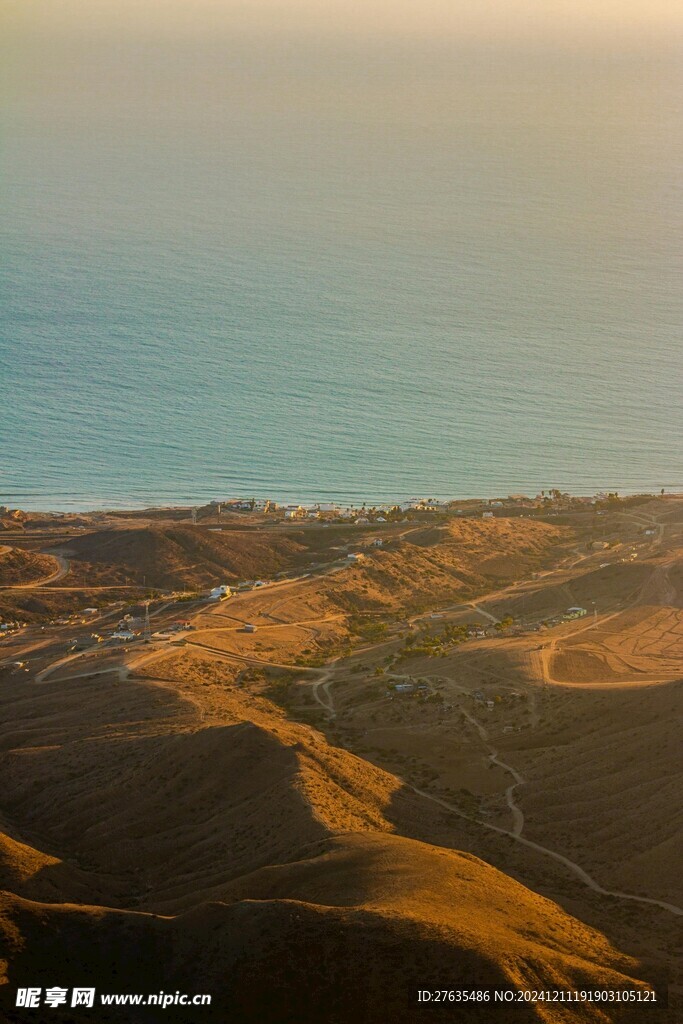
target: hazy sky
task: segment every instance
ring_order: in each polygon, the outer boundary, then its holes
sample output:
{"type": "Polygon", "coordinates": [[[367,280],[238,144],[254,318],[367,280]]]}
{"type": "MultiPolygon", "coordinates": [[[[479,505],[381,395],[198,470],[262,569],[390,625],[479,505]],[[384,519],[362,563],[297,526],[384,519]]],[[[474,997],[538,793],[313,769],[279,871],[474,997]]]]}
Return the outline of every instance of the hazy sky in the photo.
{"type": "Polygon", "coordinates": [[[551,43],[582,39],[646,41],[679,34],[683,27],[683,5],[677,0],[191,0],[1,0],[5,14],[32,33],[42,31],[110,35],[118,34],[159,33],[191,35],[217,31],[309,35],[319,38],[329,34],[357,37],[438,37],[493,40],[541,40],[551,43]]]}

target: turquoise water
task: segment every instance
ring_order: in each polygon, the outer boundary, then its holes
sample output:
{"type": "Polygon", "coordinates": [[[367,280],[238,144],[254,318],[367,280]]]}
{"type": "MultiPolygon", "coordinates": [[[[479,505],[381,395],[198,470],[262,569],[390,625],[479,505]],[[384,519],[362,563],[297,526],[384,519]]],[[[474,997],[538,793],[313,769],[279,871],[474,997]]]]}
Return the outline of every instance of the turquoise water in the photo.
{"type": "Polygon", "coordinates": [[[573,492],[683,488],[681,299],[680,86],[671,57],[588,57],[555,61],[536,56],[389,52],[370,62],[359,53],[215,52],[207,46],[170,61],[163,51],[52,52],[43,62],[33,50],[5,105],[0,344],[0,502],[32,509],[72,509],[191,502],[239,495],[380,502],[414,495],[489,496],[559,487],[573,492]]]}

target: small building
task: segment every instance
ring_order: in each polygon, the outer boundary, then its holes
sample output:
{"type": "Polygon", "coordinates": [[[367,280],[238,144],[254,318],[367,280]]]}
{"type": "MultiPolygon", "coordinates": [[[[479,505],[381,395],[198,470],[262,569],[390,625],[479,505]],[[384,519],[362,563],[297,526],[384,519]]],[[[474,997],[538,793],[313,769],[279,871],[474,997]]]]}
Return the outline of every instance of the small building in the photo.
{"type": "Polygon", "coordinates": [[[383,540],[379,538],[376,538],[368,542],[368,547],[374,547],[379,548],[383,546],[383,540]]]}
{"type": "Polygon", "coordinates": [[[582,617],[588,614],[585,608],[574,606],[567,609],[566,618],[572,619],[582,617]]]}
{"type": "Polygon", "coordinates": [[[395,685],[395,692],[401,694],[405,694],[412,693],[415,689],[414,684],[410,683],[400,683],[395,685]]]}
{"type": "Polygon", "coordinates": [[[355,552],[347,554],[347,561],[352,563],[356,563],[362,561],[365,557],[362,552],[355,552]]]}
{"type": "Polygon", "coordinates": [[[99,609],[95,608],[90,607],[83,610],[83,614],[88,615],[93,615],[97,614],[98,610],[99,609]]]}
{"type": "Polygon", "coordinates": [[[254,633],[258,630],[255,624],[249,623],[245,623],[243,627],[243,632],[248,633],[254,633]]]}
{"type": "Polygon", "coordinates": [[[231,597],[232,593],[230,587],[227,585],[221,585],[212,589],[209,596],[211,600],[224,600],[231,597]]]}
{"type": "Polygon", "coordinates": [[[422,512],[429,511],[438,511],[444,507],[441,502],[433,498],[412,498],[399,506],[402,511],[418,511],[422,512]]]}
{"type": "Polygon", "coordinates": [[[494,513],[490,511],[484,511],[482,514],[482,518],[487,519],[495,518],[494,517],[494,513]]]}

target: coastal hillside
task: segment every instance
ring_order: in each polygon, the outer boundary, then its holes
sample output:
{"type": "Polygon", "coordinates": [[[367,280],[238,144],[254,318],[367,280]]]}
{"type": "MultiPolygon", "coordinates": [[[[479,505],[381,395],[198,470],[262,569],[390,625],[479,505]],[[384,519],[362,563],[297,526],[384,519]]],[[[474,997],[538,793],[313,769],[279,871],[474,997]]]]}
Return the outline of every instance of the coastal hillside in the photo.
{"type": "Polygon", "coordinates": [[[50,577],[59,570],[59,563],[51,556],[0,544],[0,587],[12,587],[33,584],[50,577]]]}
{"type": "Polygon", "coordinates": [[[307,563],[308,546],[297,534],[272,531],[209,530],[191,525],[109,529],[73,538],[68,545],[73,574],[81,577],[104,579],[113,583],[134,583],[165,588],[199,588],[214,585],[217,580],[233,582],[241,579],[272,575],[307,563]]]}
{"type": "MultiPolygon", "coordinates": [[[[201,1020],[225,1021],[225,1006],[240,1006],[239,1021],[374,1022],[379,994],[390,1020],[413,1024],[418,987],[632,987],[643,974],[635,961],[621,955],[603,936],[476,857],[396,835],[437,826],[442,814],[392,774],[332,744],[316,729],[291,721],[269,700],[242,688],[237,669],[221,662],[192,669],[179,653],[145,661],[139,673],[53,674],[42,686],[14,676],[1,690],[0,771],[3,777],[0,858],[0,957],[9,1021],[29,1020],[7,1003],[18,985],[54,985],[71,985],[96,977],[99,992],[181,990],[212,993],[215,1010],[202,1010],[201,1020]]],[[[601,1021],[595,1006],[586,1003],[570,1016],[552,1016],[541,1004],[522,1004],[496,1012],[501,1021],[601,1021]]],[[[97,1022],[156,1020],[142,1012],[102,1011],[97,1022]]],[[[50,1010],[47,1019],[65,1024],[69,1016],[50,1010]]],[[[490,1020],[481,1005],[470,1020],[490,1020]]],[[[619,1007],[609,1020],[629,1019],[619,1007]]]]}
{"type": "Polygon", "coordinates": [[[267,863],[290,859],[308,844],[334,834],[362,830],[387,831],[394,828],[386,815],[401,787],[396,778],[348,752],[329,745],[317,730],[291,722],[270,701],[244,693],[225,676],[214,682],[209,675],[176,693],[162,666],[145,678],[121,680],[106,675],[73,679],[39,689],[16,680],[0,701],[4,724],[0,729],[0,770],[3,780],[2,808],[23,846],[5,845],[6,884],[26,897],[35,895],[35,874],[53,876],[57,865],[26,872],[26,835],[40,835],[45,850],[58,851],[60,878],[74,862],[90,878],[90,900],[176,912],[210,898],[221,898],[225,886],[234,878],[267,863]],[[83,705],[89,707],[88,721],[82,721],[83,705]]]}
{"type": "Polygon", "coordinates": [[[501,586],[534,571],[565,553],[565,546],[572,536],[571,531],[539,521],[520,518],[498,518],[487,520],[470,518],[449,520],[440,525],[406,530],[403,535],[377,548],[369,548],[363,562],[328,587],[329,597],[335,604],[353,612],[404,608],[414,610],[441,601],[463,601],[494,586],[501,586]]]}
{"type": "MultiPolygon", "coordinates": [[[[676,703],[679,697],[681,627],[679,521],[658,522],[656,510],[637,522],[621,511],[602,518],[610,549],[582,546],[580,530],[523,518],[427,520],[376,527],[253,528],[215,534],[219,545],[244,537],[289,561],[288,577],[242,591],[227,602],[155,600],[152,640],[72,644],[92,637],[92,622],[49,622],[9,631],[0,663],[0,850],[0,971],[10,1024],[44,1018],[11,1005],[17,985],[75,985],[92,976],[101,992],[169,990],[212,993],[214,1010],[163,1016],[186,1023],[227,1019],[320,1024],[376,1024],[378,1004],[391,1021],[454,1020],[453,1006],[417,1007],[417,989],[635,989],[647,980],[667,999],[661,972],[670,967],[671,1010],[656,1015],[661,1024],[677,1024],[678,977],[673,957],[681,906],[676,867],[676,703]],[[595,601],[595,613],[541,618],[578,600],[595,601]],[[473,631],[467,622],[515,614],[514,626],[473,631]],[[294,563],[316,558],[319,565],[298,572],[294,563]]],[[[97,555],[87,534],[72,538],[74,553],[56,545],[65,577],[20,593],[101,601],[97,632],[111,633],[134,590],[129,584],[87,589],[72,582],[96,564],[111,574],[117,536],[130,556],[131,526],[102,531],[102,562],[79,560],[97,555]]],[[[644,1004],[504,1004],[492,1009],[477,1001],[455,1020],[613,1024],[648,1020],[644,1004]]],[[[147,565],[172,565],[168,546],[177,531],[213,545],[211,530],[145,524],[137,532],[157,544],[147,565]]],[[[156,1024],[159,1012],[99,1009],[97,1023],[156,1024]]],[[[71,1024],[67,1012],[49,1010],[48,1019],[71,1024]]]]}
{"type": "MultiPolygon", "coordinates": [[[[394,836],[356,832],[312,844],[298,860],[273,865],[235,881],[231,895],[171,918],[95,906],[47,905],[5,894],[0,905],[0,959],[10,960],[11,989],[17,984],[50,985],[57,970],[61,985],[72,986],[97,977],[99,992],[209,992],[214,1003],[192,1019],[225,1021],[227,1006],[234,1021],[376,1024],[378,998],[382,1001],[382,1019],[412,1024],[426,1011],[417,1003],[418,990],[617,989],[642,989],[637,962],[618,953],[602,935],[475,857],[394,836]]],[[[468,1008],[467,1020],[559,1024],[605,1021],[600,1004],[585,1002],[568,1007],[544,1002],[496,1003],[475,1000],[468,1008]]],[[[155,1021],[155,1011],[98,1010],[98,1021],[155,1021]]],[[[10,1020],[65,1021],[73,1019],[56,1009],[15,1011],[10,1020]]],[[[610,1021],[635,1021],[634,1008],[627,1003],[610,1007],[610,1021]]],[[[429,1006],[429,1019],[454,1020],[453,1003],[429,1006]]],[[[167,1009],[163,1019],[187,1021],[188,1010],[167,1009]]]]}

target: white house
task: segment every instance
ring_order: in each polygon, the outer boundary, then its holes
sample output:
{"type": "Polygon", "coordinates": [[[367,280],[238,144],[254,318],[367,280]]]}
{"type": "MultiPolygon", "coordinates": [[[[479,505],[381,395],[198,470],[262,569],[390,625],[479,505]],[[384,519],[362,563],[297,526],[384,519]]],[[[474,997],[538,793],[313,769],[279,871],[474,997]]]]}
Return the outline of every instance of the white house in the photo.
{"type": "Polygon", "coordinates": [[[221,585],[212,589],[209,596],[211,600],[220,600],[228,598],[232,596],[231,590],[228,585],[221,585]]]}
{"type": "Polygon", "coordinates": [[[433,498],[411,498],[410,500],[401,504],[400,507],[402,511],[407,511],[411,510],[420,511],[436,511],[443,508],[443,504],[439,501],[433,498]]]}
{"type": "Polygon", "coordinates": [[[486,511],[482,513],[482,518],[487,519],[494,518],[494,513],[489,511],[486,511]]]}
{"type": "Polygon", "coordinates": [[[380,538],[376,538],[368,542],[368,546],[373,547],[379,548],[383,546],[383,540],[380,538]]]}
{"type": "Polygon", "coordinates": [[[347,554],[347,561],[354,563],[361,561],[365,558],[364,554],[360,552],[355,552],[347,554]]]}

